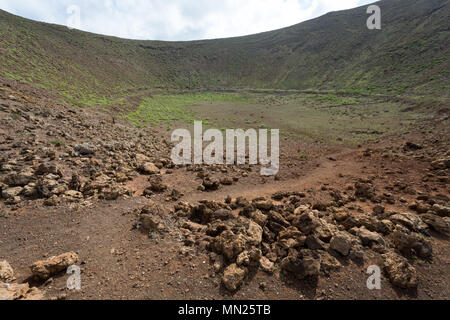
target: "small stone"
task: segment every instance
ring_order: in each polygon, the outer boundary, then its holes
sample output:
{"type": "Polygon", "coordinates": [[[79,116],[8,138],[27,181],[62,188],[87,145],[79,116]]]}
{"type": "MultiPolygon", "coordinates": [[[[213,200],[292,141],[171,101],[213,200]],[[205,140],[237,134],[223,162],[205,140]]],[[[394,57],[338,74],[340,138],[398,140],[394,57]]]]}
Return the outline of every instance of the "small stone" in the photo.
{"type": "Polygon", "coordinates": [[[154,163],[149,162],[145,162],[139,168],[142,173],[150,175],[157,174],[161,171],[160,170],[154,163]]]}
{"type": "Polygon", "coordinates": [[[411,142],[407,142],[404,147],[405,150],[408,151],[415,151],[423,149],[423,147],[415,143],[411,142]]]}
{"type": "Polygon", "coordinates": [[[334,257],[327,252],[325,251],[318,251],[319,256],[320,254],[321,262],[321,270],[325,272],[326,273],[339,270],[342,266],[340,262],[334,257]]]}
{"type": "Polygon", "coordinates": [[[5,190],[2,190],[2,194],[3,198],[8,199],[13,199],[18,196],[22,193],[23,189],[22,187],[16,187],[12,188],[9,188],[5,190]]]}
{"type": "Polygon", "coordinates": [[[330,247],[344,256],[348,256],[351,248],[352,248],[352,240],[351,236],[347,233],[343,232],[338,232],[332,239],[330,243],[330,247]]]}
{"type": "Polygon", "coordinates": [[[357,232],[364,245],[369,246],[374,243],[380,245],[384,247],[386,244],[382,236],[376,232],[372,232],[368,230],[364,227],[361,227],[357,232]]]}
{"type": "Polygon", "coordinates": [[[7,301],[18,300],[26,296],[30,289],[28,283],[22,284],[14,284],[0,283],[0,301],[7,301]]]}
{"type": "Polygon", "coordinates": [[[4,182],[11,187],[23,187],[27,185],[31,182],[33,181],[33,177],[31,175],[21,174],[10,174],[5,178],[4,182]]]}
{"type": "Polygon", "coordinates": [[[370,200],[374,198],[376,194],[375,191],[374,187],[371,184],[363,182],[357,182],[355,185],[355,191],[356,189],[355,195],[356,197],[364,199],[368,199],[370,200]]]}
{"type": "Polygon", "coordinates": [[[385,270],[392,284],[398,287],[406,289],[412,289],[417,288],[418,284],[417,272],[408,262],[406,259],[400,256],[393,252],[390,252],[382,256],[385,260],[384,265],[385,270]]]}
{"type": "Polygon", "coordinates": [[[206,191],[215,191],[219,189],[221,184],[220,184],[219,180],[215,179],[207,178],[203,180],[203,184],[202,185],[206,191]]]}
{"type": "Polygon", "coordinates": [[[323,250],[325,249],[325,245],[318,237],[314,236],[308,236],[305,243],[307,247],[311,250],[323,250]]]}
{"type": "Polygon", "coordinates": [[[14,273],[13,269],[7,261],[0,261],[0,282],[3,282],[10,283],[15,280],[14,273]]]}
{"type": "Polygon", "coordinates": [[[260,244],[261,244],[263,236],[263,230],[260,225],[259,225],[252,221],[250,221],[248,229],[247,228],[247,233],[249,237],[248,242],[251,245],[257,246],[260,244]]]}
{"type": "Polygon", "coordinates": [[[263,201],[258,201],[255,203],[254,204],[258,210],[268,211],[272,209],[273,207],[273,202],[269,200],[261,200],[263,201]]]}
{"type": "Polygon", "coordinates": [[[315,251],[306,249],[296,254],[292,254],[287,257],[282,261],[281,266],[282,269],[290,273],[292,273],[299,279],[303,279],[309,276],[316,277],[320,275],[321,262],[320,255],[315,251]]]}
{"type": "Polygon", "coordinates": [[[421,215],[421,219],[428,225],[433,229],[438,232],[444,234],[450,234],[450,221],[448,217],[442,218],[442,217],[431,214],[423,214],[425,215],[421,215]]]}
{"type": "Polygon", "coordinates": [[[272,274],[275,270],[275,264],[272,262],[266,257],[262,257],[260,260],[260,265],[263,271],[268,272],[266,273],[272,274]]]}
{"type": "Polygon", "coordinates": [[[377,215],[383,215],[385,211],[385,207],[381,205],[378,205],[373,208],[373,212],[377,215]]]}
{"type": "Polygon", "coordinates": [[[56,164],[49,162],[40,164],[35,173],[37,175],[58,174],[58,169],[56,165],[56,164]]]}
{"type": "Polygon", "coordinates": [[[228,186],[229,186],[233,184],[233,178],[229,177],[226,177],[224,178],[219,182],[223,185],[228,186]]]}
{"type": "Polygon", "coordinates": [[[69,252],[58,256],[55,256],[43,261],[39,261],[33,264],[30,268],[35,278],[42,280],[46,280],[55,275],[65,270],[70,266],[75,264],[80,260],[77,254],[73,252],[69,252]]]}
{"type": "Polygon", "coordinates": [[[401,214],[396,214],[390,217],[390,219],[392,222],[400,224],[406,227],[412,231],[416,231],[424,233],[427,233],[428,226],[423,222],[419,215],[418,215],[414,213],[399,213],[401,214]]]}
{"type": "Polygon", "coordinates": [[[265,226],[268,219],[267,215],[263,214],[260,210],[256,210],[249,215],[252,220],[262,227],[264,227],[265,226]]]}
{"type": "Polygon", "coordinates": [[[225,269],[224,274],[222,280],[224,285],[227,290],[231,292],[235,292],[242,284],[246,274],[246,269],[241,268],[236,265],[237,264],[232,264],[227,268],[225,269]]]}
{"type": "Polygon", "coordinates": [[[217,273],[221,271],[224,268],[225,264],[225,260],[223,256],[219,255],[215,258],[213,265],[214,271],[217,273]]]}
{"type": "Polygon", "coordinates": [[[431,207],[432,212],[433,212],[442,217],[450,217],[450,207],[443,206],[438,204],[434,204],[432,208],[431,207]]]}
{"type": "Polygon", "coordinates": [[[139,218],[139,220],[145,230],[159,231],[164,229],[161,218],[157,216],[146,214],[142,214],[139,218]]]}
{"type": "Polygon", "coordinates": [[[216,213],[213,214],[213,218],[217,220],[221,220],[224,221],[228,220],[233,219],[235,218],[233,214],[230,210],[224,209],[220,209],[214,212],[216,213]]]}
{"type": "Polygon", "coordinates": [[[263,291],[265,291],[267,287],[267,283],[265,282],[261,282],[259,286],[259,288],[263,291]]]}
{"type": "Polygon", "coordinates": [[[250,264],[250,259],[248,251],[244,251],[238,256],[236,262],[238,266],[249,266],[250,264]]]}
{"type": "Polygon", "coordinates": [[[97,150],[97,149],[94,145],[87,143],[83,143],[85,144],[81,144],[75,145],[74,149],[77,154],[80,155],[87,156],[95,154],[95,153],[97,150]]]}

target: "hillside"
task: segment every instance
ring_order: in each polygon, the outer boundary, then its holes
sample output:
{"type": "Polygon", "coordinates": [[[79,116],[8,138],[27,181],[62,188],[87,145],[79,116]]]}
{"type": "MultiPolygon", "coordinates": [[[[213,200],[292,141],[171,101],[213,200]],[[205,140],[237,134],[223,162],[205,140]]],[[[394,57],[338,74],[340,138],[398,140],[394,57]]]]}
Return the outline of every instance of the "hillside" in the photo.
{"type": "Polygon", "coordinates": [[[95,103],[107,96],[140,88],[179,88],[200,89],[247,88],[360,90],[372,92],[385,92],[443,95],[447,97],[449,90],[450,32],[449,28],[450,2],[445,0],[387,0],[377,3],[383,11],[382,31],[367,30],[366,25],[366,6],[350,10],[330,13],[322,17],[280,30],[243,37],[213,40],[185,42],[139,41],[103,36],[69,29],[65,27],[31,21],[0,10],[0,75],[55,91],[69,100],[75,100],[87,105],[95,103]]]}
{"type": "MultiPolygon", "coordinates": [[[[281,30],[239,38],[186,42],[134,41],[70,30],[66,27],[37,23],[0,11],[0,241],[0,300],[215,300],[295,300],[450,300],[450,155],[449,24],[450,2],[441,0],[392,0],[379,2],[383,12],[383,30],[370,32],[366,27],[366,7],[335,13],[281,30]],[[214,134],[215,149],[204,148],[219,159],[214,164],[174,164],[175,129],[194,130],[194,142],[198,142],[194,121],[202,121],[204,147],[208,142],[206,128],[218,129],[228,146],[229,129],[258,129],[258,143],[245,143],[244,164],[223,164],[220,158],[220,134],[214,134]],[[269,148],[272,165],[279,167],[275,176],[261,176],[269,148]],[[264,132],[281,135],[264,147],[264,132]],[[259,164],[250,163],[257,148],[259,164]]],[[[227,160],[236,153],[225,148],[223,155],[227,160]]]]}

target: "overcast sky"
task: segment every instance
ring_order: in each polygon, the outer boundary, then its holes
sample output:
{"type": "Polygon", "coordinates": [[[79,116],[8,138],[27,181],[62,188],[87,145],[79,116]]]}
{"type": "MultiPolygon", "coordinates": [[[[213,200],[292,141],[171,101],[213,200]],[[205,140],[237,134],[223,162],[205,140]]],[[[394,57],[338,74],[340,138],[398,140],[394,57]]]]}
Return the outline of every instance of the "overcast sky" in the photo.
{"type": "Polygon", "coordinates": [[[352,8],[371,3],[377,0],[0,0],[0,8],[14,14],[35,20],[65,25],[69,24],[83,30],[96,33],[134,39],[163,40],[184,40],[207,39],[245,35],[272,30],[288,26],[323,15],[328,12],[352,8]],[[71,10],[75,4],[80,10],[80,23],[77,27],[76,10],[71,10]]]}

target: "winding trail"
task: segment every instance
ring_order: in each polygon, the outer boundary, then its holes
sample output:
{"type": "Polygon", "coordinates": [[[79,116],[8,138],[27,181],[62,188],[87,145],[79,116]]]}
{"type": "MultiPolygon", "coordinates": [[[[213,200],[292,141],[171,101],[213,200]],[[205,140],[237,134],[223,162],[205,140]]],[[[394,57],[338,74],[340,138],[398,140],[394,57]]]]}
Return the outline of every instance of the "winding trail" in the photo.
{"type": "Polygon", "coordinates": [[[301,177],[288,179],[284,181],[274,181],[272,177],[265,184],[254,182],[244,182],[228,187],[224,187],[217,191],[209,193],[194,191],[186,192],[183,201],[194,202],[207,199],[210,200],[222,200],[229,196],[234,199],[238,197],[244,197],[248,199],[253,199],[257,197],[270,196],[277,192],[290,192],[295,191],[302,192],[312,188],[316,188],[322,184],[331,183],[336,184],[341,179],[340,176],[350,176],[361,171],[363,164],[354,160],[359,152],[354,150],[350,151],[346,151],[324,157],[317,161],[317,167],[310,171],[303,173],[301,177]],[[336,161],[329,160],[330,157],[336,159],[336,161]]]}

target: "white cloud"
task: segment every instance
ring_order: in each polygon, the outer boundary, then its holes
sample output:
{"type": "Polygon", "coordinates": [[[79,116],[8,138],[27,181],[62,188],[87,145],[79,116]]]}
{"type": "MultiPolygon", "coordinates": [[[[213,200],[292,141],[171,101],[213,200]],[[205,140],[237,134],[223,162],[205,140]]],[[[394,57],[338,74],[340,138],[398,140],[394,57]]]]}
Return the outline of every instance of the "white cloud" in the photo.
{"type": "Polygon", "coordinates": [[[277,29],[295,24],[321,15],[331,11],[347,9],[372,2],[371,0],[221,0],[68,0],[43,0],[39,1],[19,0],[0,0],[0,8],[15,14],[36,20],[66,25],[68,19],[67,8],[71,5],[78,5],[81,10],[81,29],[87,31],[103,34],[136,39],[181,40],[187,40],[239,36],[277,29]]]}

